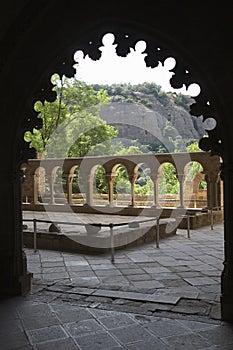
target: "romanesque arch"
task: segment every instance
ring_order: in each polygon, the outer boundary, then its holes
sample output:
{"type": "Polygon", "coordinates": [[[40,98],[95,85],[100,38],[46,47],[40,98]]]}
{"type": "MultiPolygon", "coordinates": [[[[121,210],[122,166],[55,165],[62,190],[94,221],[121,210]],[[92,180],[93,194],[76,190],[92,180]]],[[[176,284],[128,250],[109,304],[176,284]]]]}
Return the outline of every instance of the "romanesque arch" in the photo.
{"type": "MultiPolygon", "coordinates": [[[[229,132],[224,134],[223,130],[233,130],[230,118],[232,110],[231,97],[226,85],[222,91],[218,91],[222,78],[223,70],[218,69],[223,47],[218,36],[210,38],[211,53],[216,56],[208,65],[209,53],[205,47],[209,36],[202,31],[208,27],[204,17],[202,23],[194,14],[194,22],[197,26],[201,23],[197,36],[191,28],[185,32],[188,27],[188,19],[182,17],[183,12],[174,17],[174,4],[164,16],[164,5],[158,4],[156,21],[155,13],[147,8],[142,9],[140,4],[134,4],[130,11],[126,11],[125,5],[119,5],[112,13],[106,4],[93,4],[91,10],[73,1],[67,3],[65,8],[56,7],[55,1],[43,1],[39,3],[26,5],[1,43],[6,46],[1,62],[1,77],[4,87],[10,86],[11,95],[2,89],[1,95],[4,99],[3,113],[5,122],[5,131],[9,136],[7,142],[9,149],[5,162],[5,172],[11,176],[3,175],[2,196],[9,199],[9,205],[2,216],[3,229],[8,233],[5,239],[5,250],[1,257],[8,268],[1,270],[5,284],[4,291],[10,294],[19,293],[24,282],[19,282],[19,276],[25,276],[25,268],[20,236],[21,228],[20,182],[21,178],[20,167],[23,162],[35,156],[23,139],[24,131],[41,126],[33,107],[35,101],[54,98],[50,77],[55,72],[69,76],[73,76],[73,54],[78,47],[95,59],[99,58],[102,35],[107,32],[114,32],[119,55],[126,55],[130,47],[143,38],[148,43],[146,64],[153,66],[170,55],[176,59],[178,63],[174,70],[175,74],[171,82],[174,87],[180,87],[183,83],[188,85],[193,82],[198,82],[202,90],[191,110],[192,115],[203,115],[204,119],[212,116],[217,122],[217,128],[208,132],[209,137],[201,141],[200,145],[203,150],[209,150],[221,156],[224,163],[223,172],[225,187],[225,228],[226,252],[222,284],[222,314],[225,319],[233,319],[231,294],[233,290],[233,275],[231,226],[233,221],[230,196],[233,192],[232,183],[232,157],[229,151],[233,142],[229,132]],[[8,120],[14,120],[14,126],[10,125],[8,120]],[[11,107],[14,100],[14,108],[11,107]]],[[[190,12],[195,14],[195,7],[191,7],[190,12]]]]}

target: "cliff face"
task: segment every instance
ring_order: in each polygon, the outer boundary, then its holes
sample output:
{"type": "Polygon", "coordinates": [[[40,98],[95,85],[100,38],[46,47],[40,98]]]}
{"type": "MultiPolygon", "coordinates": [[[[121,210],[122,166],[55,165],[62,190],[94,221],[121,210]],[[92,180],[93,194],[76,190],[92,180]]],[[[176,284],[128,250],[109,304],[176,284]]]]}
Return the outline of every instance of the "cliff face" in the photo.
{"type": "Polygon", "coordinates": [[[144,143],[151,143],[162,140],[167,137],[166,128],[169,125],[172,138],[179,136],[183,139],[199,139],[206,133],[202,121],[201,117],[197,118],[190,115],[189,110],[189,106],[195,101],[187,96],[183,96],[172,93],[166,93],[156,94],[137,91],[135,85],[133,93],[128,89],[124,94],[114,94],[110,88],[109,94],[112,101],[109,104],[105,105],[101,111],[101,118],[105,120],[108,124],[114,125],[119,131],[119,137],[126,138],[136,139],[144,143]]]}

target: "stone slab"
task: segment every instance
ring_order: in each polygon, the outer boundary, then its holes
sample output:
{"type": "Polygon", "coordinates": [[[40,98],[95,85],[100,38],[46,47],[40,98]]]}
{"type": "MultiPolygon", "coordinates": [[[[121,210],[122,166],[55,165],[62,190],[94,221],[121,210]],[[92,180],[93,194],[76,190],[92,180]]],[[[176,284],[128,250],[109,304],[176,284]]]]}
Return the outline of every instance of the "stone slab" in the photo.
{"type": "Polygon", "coordinates": [[[165,295],[155,295],[157,294],[149,295],[144,293],[130,292],[119,291],[107,290],[101,290],[99,289],[92,294],[96,296],[101,296],[115,298],[134,300],[146,302],[166,303],[175,305],[180,299],[181,298],[177,296],[165,295]]]}

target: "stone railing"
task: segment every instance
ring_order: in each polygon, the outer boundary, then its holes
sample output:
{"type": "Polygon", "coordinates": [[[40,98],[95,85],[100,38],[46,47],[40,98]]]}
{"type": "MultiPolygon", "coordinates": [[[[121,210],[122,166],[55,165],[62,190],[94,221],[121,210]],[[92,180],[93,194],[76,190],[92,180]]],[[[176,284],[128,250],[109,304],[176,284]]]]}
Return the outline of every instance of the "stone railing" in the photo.
{"type": "Polygon", "coordinates": [[[100,205],[108,207],[121,206],[129,206],[134,209],[140,205],[146,205],[152,207],[170,206],[182,208],[187,207],[194,207],[194,202],[199,203],[197,207],[217,208],[222,206],[222,195],[219,168],[221,159],[217,156],[213,156],[208,152],[193,152],[189,153],[177,153],[145,154],[114,156],[104,156],[77,158],[61,158],[45,159],[30,159],[27,164],[21,165],[24,172],[24,181],[22,185],[22,199],[23,203],[34,204],[65,204],[91,207],[100,205]],[[162,176],[161,167],[166,163],[173,164],[179,187],[178,195],[173,196],[173,200],[164,194],[159,196],[158,186],[162,176]],[[134,187],[138,176],[138,171],[143,164],[148,168],[153,185],[153,193],[144,196],[144,201],[140,201],[138,196],[135,195],[134,187]],[[116,195],[114,192],[114,183],[117,173],[117,169],[121,164],[125,167],[130,185],[130,190],[125,201],[123,195],[116,195]],[[94,188],[94,182],[96,170],[99,166],[103,167],[104,176],[108,186],[108,193],[102,196],[98,194],[98,202],[94,188]],[[187,173],[187,165],[191,162],[196,162],[200,163],[203,169],[201,173],[197,175],[192,183],[188,182],[186,177],[187,173]],[[76,171],[77,167],[84,180],[80,194],[74,194],[73,185],[75,177],[77,182],[77,176],[76,171]],[[206,194],[200,194],[198,190],[199,184],[202,179],[205,179],[207,186],[206,194]],[[59,176],[62,181],[56,182],[59,176]],[[79,197],[79,201],[75,200],[79,197]]]}

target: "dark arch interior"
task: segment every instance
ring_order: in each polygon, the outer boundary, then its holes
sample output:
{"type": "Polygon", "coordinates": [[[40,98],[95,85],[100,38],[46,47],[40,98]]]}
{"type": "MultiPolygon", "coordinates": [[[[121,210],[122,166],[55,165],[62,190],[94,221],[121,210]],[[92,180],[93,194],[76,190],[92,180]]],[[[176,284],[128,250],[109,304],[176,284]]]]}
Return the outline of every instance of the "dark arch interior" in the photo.
{"type": "Polygon", "coordinates": [[[21,179],[20,166],[26,160],[34,157],[34,153],[23,140],[24,132],[38,126],[37,114],[32,107],[37,100],[53,100],[54,96],[50,77],[55,72],[69,76],[73,76],[73,55],[76,49],[81,49],[93,59],[98,59],[100,55],[99,49],[103,35],[108,32],[114,32],[119,55],[126,55],[130,47],[142,39],[149,43],[146,63],[152,67],[170,55],[176,58],[178,63],[171,82],[174,88],[197,81],[201,87],[201,93],[191,108],[191,115],[203,115],[203,118],[213,117],[217,122],[216,128],[208,132],[208,137],[200,142],[202,149],[219,155],[223,158],[222,175],[225,190],[224,195],[225,215],[224,220],[225,242],[225,259],[222,277],[222,295],[221,302],[223,319],[233,321],[233,303],[232,299],[233,287],[233,250],[231,237],[233,218],[232,202],[233,192],[233,174],[232,137],[233,127],[232,116],[233,108],[231,92],[232,79],[230,74],[226,74],[225,69],[230,66],[233,59],[232,29],[231,12],[229,8],[217,8],[208,4],[189,4],[189,8],[181,3],[171,3],[160,1],[153,8],[137,3],[125,2],[112,9],[104,2],[91,4],[87,3],[80,4],[75,1],[70,1],[63,7],[57,6],[55,1],[36,3],[24,0],[24,5],[17,4],[11,12],[11,0],[1,15],[2,30],[0,40],[3,51],[0,67],[2,111],[2,126],[7,139],[2,139],[2,159],[4,166],[1,176],[1,217],[4,236],[1,246],[1,257],[2,295],[16,295],[28,290],[30,283],[30,274],[27,274],[21,238],[22,233],[21,222],[20,183],[21,179]]]}

